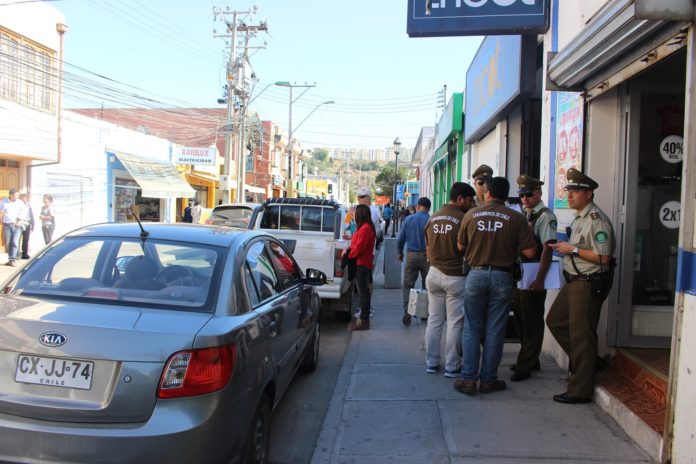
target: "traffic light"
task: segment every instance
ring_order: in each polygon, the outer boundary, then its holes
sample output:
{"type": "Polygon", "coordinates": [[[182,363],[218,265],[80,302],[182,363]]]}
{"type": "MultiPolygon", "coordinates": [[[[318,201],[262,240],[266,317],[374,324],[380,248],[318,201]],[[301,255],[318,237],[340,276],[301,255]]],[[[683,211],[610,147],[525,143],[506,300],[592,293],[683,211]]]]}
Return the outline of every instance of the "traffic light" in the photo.
{"type": "Polygon", "coordinates": [[[333,184],[329,183],[328,186],[328,194],[332,194],[333,192],[333,184]]]}

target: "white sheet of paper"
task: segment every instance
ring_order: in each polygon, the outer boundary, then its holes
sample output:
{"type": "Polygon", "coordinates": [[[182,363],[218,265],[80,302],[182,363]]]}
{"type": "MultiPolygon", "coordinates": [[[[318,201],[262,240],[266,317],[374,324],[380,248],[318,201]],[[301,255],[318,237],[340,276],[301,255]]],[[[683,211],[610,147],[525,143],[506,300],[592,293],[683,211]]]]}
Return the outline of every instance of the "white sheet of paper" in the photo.
{"type": "MultiPolygon", "coordinates": [[[[561,287],[561,267],[559,261],[552,261],[544,282],[544,289],[557,289],[561,287]]],[[[536,277],[539,267],[539,263],[533,262],[522,263],[523,273],[522,280],[518,282],[518,289],[529,289],[529,287],[536,277]]]]}

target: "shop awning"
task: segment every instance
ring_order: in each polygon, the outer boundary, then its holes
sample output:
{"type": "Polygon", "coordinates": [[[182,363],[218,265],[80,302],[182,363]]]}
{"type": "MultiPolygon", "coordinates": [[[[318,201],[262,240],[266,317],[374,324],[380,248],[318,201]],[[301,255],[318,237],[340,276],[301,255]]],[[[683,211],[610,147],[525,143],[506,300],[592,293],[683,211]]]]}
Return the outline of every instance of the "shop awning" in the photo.
{"type": "Polygon", "coordinates": [[[547,86],[548,90],[560,90],[585,91],[596,86],[601,86],[605,91],[609,84],[606,80],[635,61],[643,59],[646,63],[652,59],[645,59],[645,54],[654,50],[680,33],[688,24],[684,19],[693,17],[693,5],[682,0],[610,0],[595,16],[591,22],[567,45],[557,53],[551,55],[548,64],[547,75],[548,79],[547,86]]]}
{"type": "Polygon", "coordinates": [[[254,193],[259,193],[263,194],[267,193],[265,189],[259,187],[253,186],[247,185],[249,184],[244,184],[244,188],[247,192],[254,193]]]}
{"type": "Polygon", "coordinates": [[[138,184],[142,191],[142,197],[155,198],[193,198],[195,195],[195,191],[182,177],[177,170],[174,164],[148,159],[139,156],[117,152],[116,155],[128,172],[138,184]]]}

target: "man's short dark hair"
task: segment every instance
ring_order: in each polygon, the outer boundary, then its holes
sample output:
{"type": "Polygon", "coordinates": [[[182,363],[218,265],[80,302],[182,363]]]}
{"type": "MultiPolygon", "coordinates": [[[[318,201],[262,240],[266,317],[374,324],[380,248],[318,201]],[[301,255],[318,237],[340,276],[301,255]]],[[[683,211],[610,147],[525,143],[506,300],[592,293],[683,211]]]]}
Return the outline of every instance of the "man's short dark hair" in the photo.
{"type": "Polygon", "coordinates": [[[510,188],[510,183],[506,178],[502,177],[494,177],[486,180],[486,187],[493,197],[499,200],[507,200],[510,188]]]}
{"type": "Polygon", "coordinates": [[[452,184],[449,194],[450,201],[455,202],[459,196],[466,198],[467,197],[475,197],[476,193],[474,189],[469,184],[462,182],[456,182],[452,184]]]}

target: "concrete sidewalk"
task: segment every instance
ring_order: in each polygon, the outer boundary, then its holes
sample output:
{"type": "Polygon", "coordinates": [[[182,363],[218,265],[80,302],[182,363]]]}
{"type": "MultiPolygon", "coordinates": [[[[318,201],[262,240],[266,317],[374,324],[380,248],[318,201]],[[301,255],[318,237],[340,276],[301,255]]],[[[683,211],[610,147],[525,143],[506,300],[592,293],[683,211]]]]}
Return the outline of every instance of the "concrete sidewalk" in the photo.
{"type": "Polygon", "coordinates": [[[415,319],[410,327],[402,326],[401,289],[390,290],[382,288],[383,275],[376,273],[373,305],[375,312],[369,331],[353,333],[312,461],[316,463],[499,463],[576,462],[621,463],[651,462],[649,456],[630,440],[614,421],[594,403],[579,405],[565,405],[552,402],[552,395],[566,391],[564,372],[549,360],[542,360],[542,369],[525,382],[509,383],[510,367],[516,357],[518,344],[506,344],[498,377],[507,381],[507,391],[469,397],[453,390],[454,379],[445,378],[442,374],[430,375],[425,373],[424,348],[425,323],[415,319]]]}

